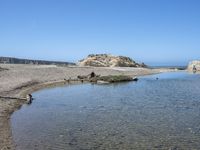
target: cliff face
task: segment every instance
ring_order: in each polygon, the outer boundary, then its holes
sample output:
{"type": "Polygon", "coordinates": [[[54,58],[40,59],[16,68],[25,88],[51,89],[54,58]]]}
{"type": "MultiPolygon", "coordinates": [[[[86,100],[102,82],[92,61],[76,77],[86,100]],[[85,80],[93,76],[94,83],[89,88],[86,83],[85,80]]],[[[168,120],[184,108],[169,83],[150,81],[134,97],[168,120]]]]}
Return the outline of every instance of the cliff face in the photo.
{"type": "Polygon", "coordinates": [[[88,57],[84,59],[79,61],[78,65],[82,66],[86,66],[103,67],[147,67],[144,63],[140,64],[135,62],[135,61],[128,57],[122,56],[116,56],[105,54],[97,54],[95,55],[91,54],[93,55],[88,55],[88,57]]]}
{"type": "Polygon", "coordinates": [[[195,71],[200,72],[200,60],[195,60],[190,62],[189,61],[188,68],[187,66],[188,71],[192,72],[195,71]]]}
{"type": "Polygon", "coordinates": [[[0,57],[0,63],[9,64],[36,64],[51,65],[75,65],[75,63],[66,62],[52,61],[38,60],[22,59],[10,57],[0,57]]]}

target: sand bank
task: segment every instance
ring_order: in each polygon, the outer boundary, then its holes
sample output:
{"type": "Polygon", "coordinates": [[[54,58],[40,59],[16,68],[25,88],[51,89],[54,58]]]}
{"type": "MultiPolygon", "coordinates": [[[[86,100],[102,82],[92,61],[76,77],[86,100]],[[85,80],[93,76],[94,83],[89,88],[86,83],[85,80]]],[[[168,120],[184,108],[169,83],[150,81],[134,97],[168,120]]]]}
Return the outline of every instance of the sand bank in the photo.
{"type": "MultiPolygon", "coordinates": [[[[0,98],[0,150],[14,149],[10,125],[10,119],[9,121],[10,116],[13,112],[21,107],[25,102],[23,99],[25,96],[27,94],[40,89],[51,86],[57,86],[67,84],[66,80],[71,79],[76,79],[78,75],[87,75],[93,71],[97,74],[102,75],[128,75],[134,77],[165,72],[176,71],[173,69],[157,69],[135,68],[108,68],[102,67],[104,68],[98,67],[99,68],[93,67],[60,67],[53,65],[22,65],[0,64],[0,68],[5,68],[0,70],[0,96],[8,98],[0,98]],[[20,99],[14,99],[18,97],[20,99]],[[13,98],[8,97],[14,97],[13,98]]],[[[75,82],[71,82],[72,84],[75,82]]]]}

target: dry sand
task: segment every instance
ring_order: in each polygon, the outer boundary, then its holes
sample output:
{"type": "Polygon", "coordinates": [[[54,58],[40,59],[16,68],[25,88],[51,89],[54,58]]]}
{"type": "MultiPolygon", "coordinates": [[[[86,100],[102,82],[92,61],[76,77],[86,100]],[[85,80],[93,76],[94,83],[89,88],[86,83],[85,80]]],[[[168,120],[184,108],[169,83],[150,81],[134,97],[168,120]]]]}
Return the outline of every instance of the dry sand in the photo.
{"type": "Polygon", "coordinates": [[[97,67],[99,68],[93,67],[60,67],[52,65],[20,65],[4,64],[0,64],[0,97],[1,95],[0,102],[0,150],[14,149],[12,139],[12,135],[10,125],[10,116],[15,110],[21,108],[19,107],[25,103],[24,96],[27,94],[45,87],[62,85],[67,83],[64,79],[70,79],[68,78],[75,79],[79,75],[87,75],[93,71],[97,74],[102,75],[129,75],[134,77],[139,76],[159,73],[164,72],[175,71],[172,69],[156,69],[134,68],[103,68],[97,67]],[[15,97],[20,99],[4,98],[1,97],[15,97]]]}

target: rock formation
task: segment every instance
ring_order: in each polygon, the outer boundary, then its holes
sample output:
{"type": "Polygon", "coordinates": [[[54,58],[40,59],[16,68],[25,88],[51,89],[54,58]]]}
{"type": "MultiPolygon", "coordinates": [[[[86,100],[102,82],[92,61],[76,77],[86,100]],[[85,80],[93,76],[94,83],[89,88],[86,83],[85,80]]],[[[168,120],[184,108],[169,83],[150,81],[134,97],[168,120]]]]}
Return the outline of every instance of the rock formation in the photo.
{"type": "Polygon", "coordinates": [[[93,55],[87,55],[89,56],[85,59],[79,61],[78,65],[82,66],[86,66],[103,67],[147,67],[144,63],[140,64],[135,62],[135,61],[128,57],[122,56],[116,56],[105,54],[95,54],[97,55],[91,54],[93,55]]]}
{"type": "Polygon", "coordinates": [[[130,76],[122,75],[113,75],[103,76],[97,75],[93,72],[87,75],[82,76],[80,75],[76,77],[83,82],[84,81],[88,81],[94,83],[98,83],[102,84],[107,83],[122,82],[129,81],[138,81],[138,78],[134,78],[130,76]]]}
{"type": "Polygon", "coordinates": [[[187,66],[188,71],[193,72],[200,72],[200,60],[196,60],[189,62],[188,68],[187,66]]]}

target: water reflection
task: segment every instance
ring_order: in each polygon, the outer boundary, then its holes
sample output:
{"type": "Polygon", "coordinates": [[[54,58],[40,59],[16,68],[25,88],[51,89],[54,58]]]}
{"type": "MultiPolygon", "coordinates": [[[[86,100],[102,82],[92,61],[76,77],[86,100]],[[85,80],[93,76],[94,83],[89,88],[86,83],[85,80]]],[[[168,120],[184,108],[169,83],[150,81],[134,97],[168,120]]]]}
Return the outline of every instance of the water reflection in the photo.
{"type": "Polygon", "coordinates": [[[191,75],[184,73],[167,73],[163,74],[143,77],[139,79],[139,82],[133,82],[118,84],[94,85],[86,84],[63,87],[44,90],[34,93],[35,102],[28,107],[24,107],[12,115],[12,127],[14,139],[17,145],[17,149],[65,149],[69,150],[86,149],[128,149],[200,149],[200,97],[199,93],[200,89],[200,75],[191,75]]]}

